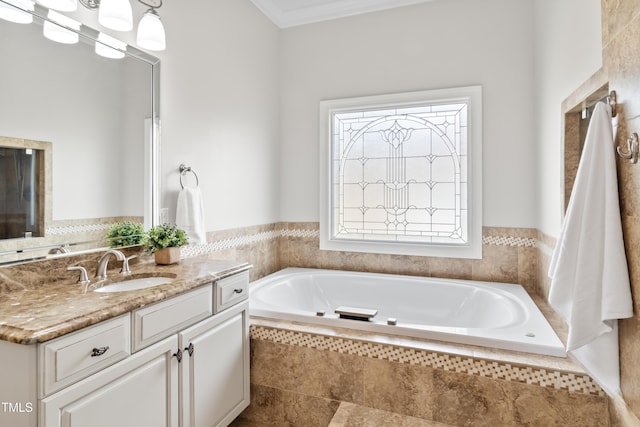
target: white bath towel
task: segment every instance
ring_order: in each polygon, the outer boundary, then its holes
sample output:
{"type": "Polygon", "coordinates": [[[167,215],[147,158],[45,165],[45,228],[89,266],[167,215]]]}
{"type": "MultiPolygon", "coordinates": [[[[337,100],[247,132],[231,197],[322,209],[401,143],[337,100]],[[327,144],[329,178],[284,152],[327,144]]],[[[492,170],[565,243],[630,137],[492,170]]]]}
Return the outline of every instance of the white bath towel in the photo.
{"type": "Polygon", "coordinates": [[[551,260],[549,275],[552,279],[549,302],[565,320],[569,327],[567,350],[572,351],[594,378],[610,393],[619,394],[619,369],[617,337],[617,319],[631,317],[633,312],[627,264],[624,247],[620,214],[610,105],[598,102],[591,119],[563,227],[551,260]],[[616,334],[608,337],[604,334],[616,334]]]}
{"type": "Polygon", "coordinates": [[[180,192],[178,196],[176,215],[176,226],[186,231],[189,238],[189,244],[206,244],[206,236],[204,208],[201,192],[199,187],[185,187],[180,192]]]}

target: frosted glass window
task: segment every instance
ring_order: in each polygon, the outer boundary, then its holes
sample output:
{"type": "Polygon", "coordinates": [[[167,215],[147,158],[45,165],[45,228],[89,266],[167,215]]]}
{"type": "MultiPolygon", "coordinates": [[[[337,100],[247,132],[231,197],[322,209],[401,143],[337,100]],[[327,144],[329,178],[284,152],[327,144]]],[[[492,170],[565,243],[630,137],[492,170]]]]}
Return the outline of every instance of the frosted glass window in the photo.
{"type": "Polygon", "coordinates": [[[438,251],[424,250],[429,246],[445,249],[440,256],[476,257],[481,224],[478,220],[480,197],[470,201],[476,191],[480,192],[480,162],[469,158],[472,154],[480,159],[480,121],[470,119],[479,113],[479,87],[447,90],[448,96],[441,91],[416,92],[405,94],[321,102],[321,120],[327,120],[326,127],[329,135],[321,137],[321,150],[324,160],[323,197],[326,201],[321,218],[321,248],[379,252],[421,254],[438,256],[438,251]],[[457,256],[455,248],[462,249],[457,256]]]}

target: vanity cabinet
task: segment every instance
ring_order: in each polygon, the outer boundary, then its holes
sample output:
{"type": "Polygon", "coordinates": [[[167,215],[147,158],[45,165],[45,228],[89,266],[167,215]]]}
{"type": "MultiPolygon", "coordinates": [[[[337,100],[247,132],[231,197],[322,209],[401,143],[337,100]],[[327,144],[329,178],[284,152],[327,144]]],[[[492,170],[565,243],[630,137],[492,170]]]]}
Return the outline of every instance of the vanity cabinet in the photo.
{"type": "Polygon", "coordinates": [[[131,426],[178,426],[178,389],[178,362],[174,354],[177,348],[178,341],[176,336],[166,339],[120,362],[62,390],[42,400],[40,404],[40,425],[48,427],[63,427],[86,426],[96,427],[131,426]]]}
{"type": "Polygon", "coordinates": [[[226,426],[242,412],[249,404],[249,378],[248,303],[245,302],[234,306],[209,319],[203,321],[179,334],[183,357],[180,367],[181,372],[181,391],[182,427],[197,427],[226,426]]]}
{"type": "Polygon", "coordinates": [[[37,386],[30,385],[26,394],[16,395],[15,401],[36,401],[25,396],[37,397],[37,418],[33,412],[27,417],[14,417],[18,425],[35,426],[46,427],[93,427],[106,426],[166,427],[226,426],[249,405],[249,363],[248,272],[243,272],[134,311],[41,344],[28,346],[4,343],[22,357],[37,353],[37,357],[27,357],[21,367],[37,366],[37,386]]]}

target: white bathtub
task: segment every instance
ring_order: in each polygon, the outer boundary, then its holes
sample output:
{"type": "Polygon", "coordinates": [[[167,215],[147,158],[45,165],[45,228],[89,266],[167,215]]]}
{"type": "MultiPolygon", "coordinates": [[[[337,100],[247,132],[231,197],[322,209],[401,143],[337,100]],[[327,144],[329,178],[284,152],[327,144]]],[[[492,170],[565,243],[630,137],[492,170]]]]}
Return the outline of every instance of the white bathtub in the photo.
{"type": "Polygon", "coordinates": [[[327,270],[287,268],[250,284],[250,312],[251,316],[316,324],[466,344],[565,357],[564,346],[526,291],[520,285],[447,279],[327,270]],[[340,318],[333,310],[342,306],[373,310],[378,312],[371,320],[355,320],[340,318]]]}

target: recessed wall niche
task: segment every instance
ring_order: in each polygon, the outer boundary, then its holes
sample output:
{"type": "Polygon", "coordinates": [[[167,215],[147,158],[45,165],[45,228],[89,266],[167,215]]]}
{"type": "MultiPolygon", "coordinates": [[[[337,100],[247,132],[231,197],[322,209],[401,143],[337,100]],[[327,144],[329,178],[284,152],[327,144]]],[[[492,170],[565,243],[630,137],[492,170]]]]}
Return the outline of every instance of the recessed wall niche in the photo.
{"type": "Polygon", "coordinates": [[[0,239],[9,239],[39,237],[44,236],[45,231],[46,189],[48,171],[46,159],[50,157],[51,143],[6,137],[0,137],[0,239]]]}
{"type": "Polygon", "coordinates": [[[563,172],[563,214],[567,208],[576,176],[581,154],[594,105],[599,101],[606,99],[610,91],[604,72],[599,70],[572,93],[562,104],[564,137],[563,146],[563,161],[564,165],[563,172]]]}

